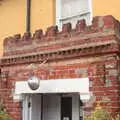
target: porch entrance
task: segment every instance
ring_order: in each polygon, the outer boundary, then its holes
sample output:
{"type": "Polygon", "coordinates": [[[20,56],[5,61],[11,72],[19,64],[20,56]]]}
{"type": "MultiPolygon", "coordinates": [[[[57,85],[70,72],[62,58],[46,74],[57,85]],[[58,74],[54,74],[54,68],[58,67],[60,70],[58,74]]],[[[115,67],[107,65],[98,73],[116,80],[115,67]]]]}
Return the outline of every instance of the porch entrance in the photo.
{"type": "Polygon", "coordinates": [[[89,79],[87,78],[78,78],[74,79],[69,79],[43,80],[40,81],[40,87],[36,90],[34,91],[29,88],[27,81],[20,81],[16,82],[15,87],[14,99],[23,101],[23,119],[21,120],[82,120],[82,115],[80,111],[82,111],[83,107],[81,105],[81,101],[88,100],[90,99],[89,83],[89,79]]]}
{"type": "Polygon", "coordinates": [[[46,94],[35,94],[29,95],[31,94],[26,94],[24,97],[28,99],[24,99],[23,106],[23,120],[80,120],[80,98],[78,94],[46,94]]]}

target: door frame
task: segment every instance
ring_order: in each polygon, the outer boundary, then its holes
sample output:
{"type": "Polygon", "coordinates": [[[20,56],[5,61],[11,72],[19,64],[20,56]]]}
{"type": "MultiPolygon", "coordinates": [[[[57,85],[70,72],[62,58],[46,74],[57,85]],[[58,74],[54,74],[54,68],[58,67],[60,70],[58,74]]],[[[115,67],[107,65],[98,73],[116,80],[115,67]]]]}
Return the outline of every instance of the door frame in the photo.
{"type": "MultiPolygon", "coordinates": [[[[78,120],[80,117],[80,110],[82,103],[81,104],[82,100],[80,103],[80,96],[78,95],[78,98],[76,95],[78,94],[62,94],[60,96],[60,112],[59,110],[60,114],[60,117],[59,115],[60,119],[61,120],[62,119],[62,115],[61,111],[62,113],[61,108],[62,110],[61,105],[62,103],[61,102],[62,98],[69,97],[73,100],[72,101],[71,106],[72,108],[71,111],[72,109],[71,114],[71,120],[76,119],[78,120]],[[79,106],[77,109],[78,111],[76,114],[74,111],[74,109],[76,109],[76,107],[74,107],[74,105],[77,106],[75,105],[79,106]],[[76,99],[78,102],[76,105],[73,103],[76,103],[76,99]],[[74,95],[76,96],[74,99],[74,95]]],[[[32,104],[32,95],[30,94],[24,94],[23,96],[22,109],[23,107],[22,114],[22,120],[32,120],[32,106],[31,108],[32,104]],[[29,109],[28,104],[30,104],[30,108],[29,109]]],[[[43,117],[43,102],[41,106],[42,111],[40,112],[42,112],[41,115],[41,120],[43,117]]],[[[43,97],[43,95],[40,96],[43,97]]]]}
{"type": "Polygon", "coordinates": [[[23,100],[22,105],[23,103],[22,107],[23,105],[22,110],[22,119],[25,120],[32,120],[32,116],[31,111],[32,111],[31,104],[32,104],[31,95],[30,94],[27,94],[23,95],[23,100]]]}

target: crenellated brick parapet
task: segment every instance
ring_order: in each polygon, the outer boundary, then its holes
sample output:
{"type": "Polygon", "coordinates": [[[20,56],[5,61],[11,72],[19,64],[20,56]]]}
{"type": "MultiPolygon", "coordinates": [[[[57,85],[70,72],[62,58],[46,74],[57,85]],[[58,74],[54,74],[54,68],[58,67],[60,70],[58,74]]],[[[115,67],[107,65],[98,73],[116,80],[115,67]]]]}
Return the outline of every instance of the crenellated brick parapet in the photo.
{"type": "Polygon", "coordinates": [[[3,62],[1,63],[8,64],[25,62],[29,61],[34,62],[39,60],[40,61],[46,59],[52,60],[55,59],[61,59],[67,57],[67,58],[71,56],[75,57],[76,56],[82,56],[91,55],[114,52],[119,52],[119,45],[118,40],[119,42],[120,25],[119,21],[118,21],[114,18],[112,16],[108,15],[109,16],[95,17],[93,18],[92,25],[88,26],[86,26],[85,20],[81,20],[76,24],[76,28],[72,30],[72,27],[70,23],[66,24],[63,25],[62,29],[63,30],[59,32],[57,26],[53,26],[48,28],[44,35],[41,29],[35,31],[35,32],[32,36],[31,33],[26,33],[22,36],[19,34],[12,36],[14,37],[9,37],[4,40],[4,53],[3,62]]]}
{"type": "Polygon", "coordinates": [[[85,103],[84,106],[84,113],[88,113],[92,111],[96,102],[99,101],[103,101],[103,107],[107,108],[111,114],[115,115],[120,114],[120,53],[120,23],[116,19],[109,15],[110,16],[94,17],[93,20],[92,25],[88,26],[86,25],[84,20],[80,20],[77,24],[75,29],[73,29],[70,23],[63,25],[62,31],[59,32],[57,26],[49,27],[45,33],[40,29],[36,31],[32,36],[31,33],[26,33],[22,36],[19,34],[6,38],[4,42],[4,54],[0,61],[1,69],[0,74],[1,72],[0,87],[0,94],[4,101],[5,106],[8,113],[16,120],[20,120],[21,114],[21,109],[20,102],[13,99],[13,92],[15,89],[15,85],[16,81],[25,81],[29,79],[29,74],[33,71],[35,76],[36,76],[42,80],[48,80],[52,79],[57,80],[57,79],[76,78],[82,78],[86,77],[89,78],[90,86],[90,92],[92,92],[94,99],[85,103]]]}

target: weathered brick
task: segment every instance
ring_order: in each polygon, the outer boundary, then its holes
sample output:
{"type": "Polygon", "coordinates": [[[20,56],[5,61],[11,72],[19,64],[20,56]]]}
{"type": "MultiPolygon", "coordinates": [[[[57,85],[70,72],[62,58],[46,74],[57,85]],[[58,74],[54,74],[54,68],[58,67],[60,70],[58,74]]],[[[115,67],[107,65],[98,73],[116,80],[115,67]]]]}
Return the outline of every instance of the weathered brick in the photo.
{"type": "Polygon", "coordinates": [[[88,72],[87,68],[79,68],[75,69],[75,74],[81,77],[87,77],[88,76],[88,72]]]}
{"type": "Polygon", "coordinates": [[[109,76],[118,76],[118,72],[117,69],[111,69],[113,70],[109,70],[108,73],[109,76]]]}
{"type": "MultiPolygon", "coordinates": [[[[62,33],[58,31],[56,26],[49,27],[44,35],[41,29],[36,31],[32,37],[30,33],[25,33],[23,37],[19,35],[5,39],[4,44],[4,55],[0,63],[2,71],[9,70],[9,74],[7,80],[7,85],[5,88],[2,84],[0,87],[0,96],[4,99],[4,103],[6,107],[6,109],[15,120],[20,120],[20,114],[21,109],[20,107],[20,103],[13,100],[13,92],[15,88],[15,82],[21,80],[25,81],[29,78],[29,74],[31,70],[27,68],[31,63],[36,65],[34,69],[34,74],[42,80],[72,78],[79,78],[88,77],[90,81],[90,90],[96,98],[93,103],[102,100],[106,102],[101,105],[109,107],[109,108],[113,113],[120,112],[119,106],[120,96],[119,98],[120,92],[119,72],[120,70],[119,63],[120,59],[118,55],[120,51],[118,41],[116,30],[119,29],[118,25],[118,21],[111,16],[106,16],[98,17],[100,16],[93,18],[93,23],[90,27],[86,26],[84,19],[77,24],[75,29],[72,29],[71,24],[67,24],[63,25],[62,33]],[[109,100],[109,102],[105,101],[109,100]]],[[[93,110],[89,106],[84,109],[86,113],[89,113],[93,110]]],[[[90,106],[91,101],[87,101],[90,106]]],[[[3,85],[2,81],[0,81],[3,85]]]]}

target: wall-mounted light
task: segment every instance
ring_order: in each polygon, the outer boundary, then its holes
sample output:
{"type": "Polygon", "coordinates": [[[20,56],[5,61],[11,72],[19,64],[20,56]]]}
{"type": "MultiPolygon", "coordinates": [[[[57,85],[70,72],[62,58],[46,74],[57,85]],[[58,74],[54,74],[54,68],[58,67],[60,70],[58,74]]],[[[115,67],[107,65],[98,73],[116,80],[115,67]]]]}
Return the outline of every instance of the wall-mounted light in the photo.
{"type": "MultiPolygon", "coordinates": [[[[35,76],[34,71],[35,73],[35,68],[36,68],[35,64],[31,64],[27,67],[31,69],[29,73],[29,79],[27,80],[28,86],[29,86],[31,90],[37,90],[40,86],[40,79],[39,78],[35,76]]],[[[39,66],[39,68],[41,64],[42,65],[46,63],[48,61],[46,60],[42,62],[39,66]]]]}
{"type": "Polygon", "coordinates": [[[29,77],[27,81],[28,85],[29,86],[31,90],[37,90],[39,88],[40,84],[40,79],[39,78],[35,76],[35,65],[34,64],[30,64],[29,67],[30,69],[28,77],[29,75],[29,77]]]}
{"type": "Polygon", "coordinates": [[[28,80],[27,82],[28,82],[29,87],[33,90],[37,90],[39,88],[40,84],[40,79],[39,78],[35,76],[31,76],[28,80]]]}

